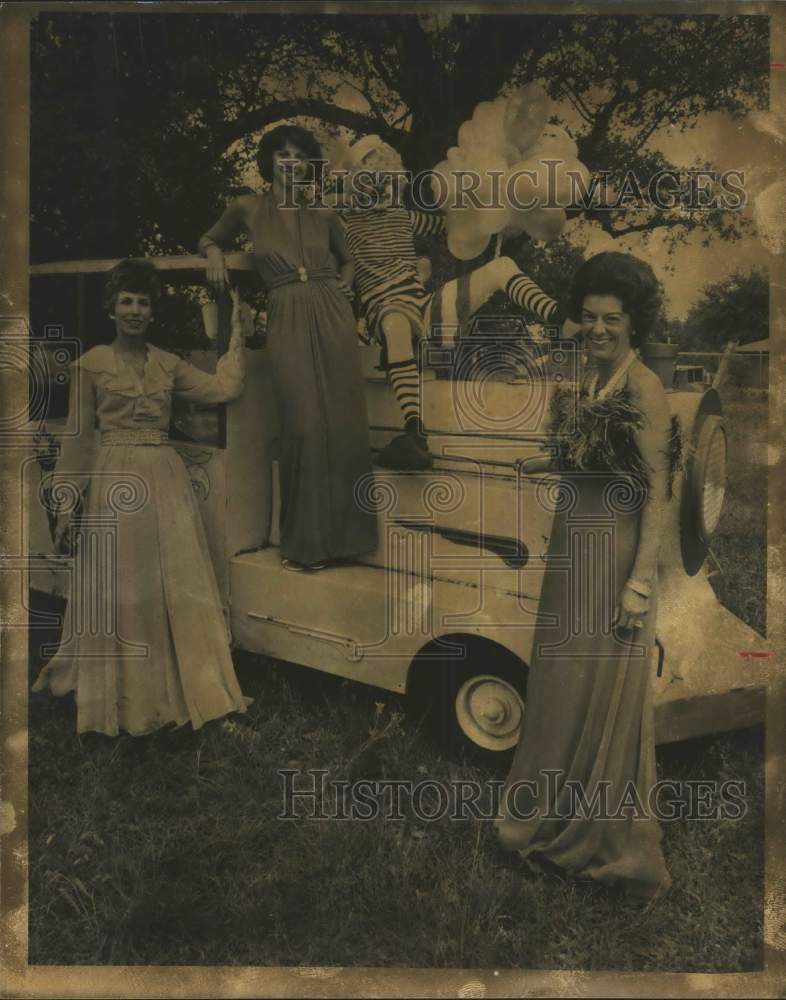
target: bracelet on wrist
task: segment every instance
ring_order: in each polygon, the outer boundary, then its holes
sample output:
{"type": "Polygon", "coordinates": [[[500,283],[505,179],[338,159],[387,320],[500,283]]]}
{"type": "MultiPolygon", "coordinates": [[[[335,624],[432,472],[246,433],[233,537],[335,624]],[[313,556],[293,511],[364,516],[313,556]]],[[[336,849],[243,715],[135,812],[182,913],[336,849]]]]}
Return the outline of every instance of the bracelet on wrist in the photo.
{"type": "Polygon", "coordinates": [[[643,598],[649,598],[651,595],[651,587],[647,584],[634,578],[629,578],[626,584],[627,588],[631,590],[639,596],[643,598]]]}

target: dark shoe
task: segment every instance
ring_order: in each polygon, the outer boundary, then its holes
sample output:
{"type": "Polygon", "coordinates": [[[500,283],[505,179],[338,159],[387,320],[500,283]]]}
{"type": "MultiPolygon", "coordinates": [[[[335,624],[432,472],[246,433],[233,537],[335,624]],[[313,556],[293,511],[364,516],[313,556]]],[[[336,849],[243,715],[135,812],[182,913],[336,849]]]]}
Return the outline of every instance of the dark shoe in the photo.
{"type": "Polygon", "coordinates": [[[295,572],[311,572],[320,570],[326,568],[326,561],[321,561],[314,563],[308,564],[285,558],[281,558],[281,564],[284,569],[295,572]]]}
{"type": "Polygon", "coordinates": [[[428,449],[425,438],[418,439],[408,434],[403,434],[395,438],[376,455],[375,464],[383,468],[402,471],[425,471],[433,466],[433,456],[428,449]]]}

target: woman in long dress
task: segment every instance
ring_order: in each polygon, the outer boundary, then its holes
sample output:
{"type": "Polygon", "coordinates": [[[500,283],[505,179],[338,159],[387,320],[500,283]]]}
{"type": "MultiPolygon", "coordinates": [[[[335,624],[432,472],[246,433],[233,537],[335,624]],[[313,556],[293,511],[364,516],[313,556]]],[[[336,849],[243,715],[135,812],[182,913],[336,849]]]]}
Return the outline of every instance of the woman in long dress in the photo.
{"type": "MultiPolygon", "coordinates": [[[[539,610],[522,732],[507,782],[497,831],[503,847],[556,865],[576,877],[624,887],[630,895],[648,898],[669,886],[653,792],[656,781],[654,735],[650,683],[657,597],[657,564],[662,518],[679,449],[679,437],[659,378],[639,360],[636,350],[649,333],[660,309],[659,285],[649,265],[627,254],[603,253],[584,263],[574,277],[570,303],[573,319],[580,320],[589,364],[578,393],[559,390],[552,400],[551,452],[562,475],[552,494],[555,513],[539,610]]],[[[525,461],[527,472],[548,468],[553,461],[545,456],[525,461]]]]}
{"type": "Polygon", "coordinates": [[[262,177],[272,183],[269,191],[261,196],[249,195],[237,198],[199,242],[199,249],[208,258],[207,277],[219,292],[227,284],[223,250],[241,231],[251,235],[258,269],[268,290],[267,339],[279,416],[279,480],[281,496],[280,552],[286,569],[321,569],[330,561],[348,559],[373,551],[377,547],[376,517],[357,503],[356,488],[371,475],[371,450],[355,319],[350,303],[354,267],[339,219],[331,210],[307,205],[303,187],[314,162],[322,159],[319,147],[311,133],[295,126],[281,126],[262,137],[257,159],[262,177]]]}
{"type": "Polygon", "coordinates": [[[116,327],[114,342],[90,349],[73,362],[68,423],[51,489],[64,508],[56,522],[55,545],[62,550],[69,535],[77,541],[68,612],[58,653],[41,672],[33,688],[60,695],[75,691],[78,732],[95,731],[114,737],[122,730],[136,736],[167,726],[191,723],[194,728],[231,712],[246,712],[247,702],[238,685],[230,655],[229,636],[199,511],[184,462],[167,440],[173,394],[200,403],[222,403],[240,395],[244,378],[242,334],[236,304],[229,350],[219,359],[215,374],[205,373],[173,354],[145,342],[161,284],[150,261],[125,260],[112,269],[104,299],[116,327]],[[79,530],[74,533],[71,515],[81,494],[87,491],[79,530]]]}

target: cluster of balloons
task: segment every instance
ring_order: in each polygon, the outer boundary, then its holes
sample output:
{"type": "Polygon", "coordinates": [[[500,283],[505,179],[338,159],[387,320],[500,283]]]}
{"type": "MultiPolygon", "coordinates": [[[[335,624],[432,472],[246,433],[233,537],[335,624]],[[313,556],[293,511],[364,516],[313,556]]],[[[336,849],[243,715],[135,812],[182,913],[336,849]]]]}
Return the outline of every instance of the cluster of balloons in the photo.
{"type": "Polygon", "coordinates": [[[458,131],[458,144],[447,151],[447,157],[435,167],[434,195],[445,208],[449,250],[455,257],[465,260],[474,258],[485,250],[492,235],[513,236],[526,232],[533,239],[547,242],[561,235],[566,223],[565,206],[571,204],[578,189],[576,177],[580,176],[586,190],[589,185],[589,171],[578,159],[576,143],[564,129],[547,123],[550,101],[542,86],[534,81],[504,98],[478,103],[470,120],[463,122],[458,131]],[[471,186],[479,206],[474,208],[467,193],[471,186]]]}

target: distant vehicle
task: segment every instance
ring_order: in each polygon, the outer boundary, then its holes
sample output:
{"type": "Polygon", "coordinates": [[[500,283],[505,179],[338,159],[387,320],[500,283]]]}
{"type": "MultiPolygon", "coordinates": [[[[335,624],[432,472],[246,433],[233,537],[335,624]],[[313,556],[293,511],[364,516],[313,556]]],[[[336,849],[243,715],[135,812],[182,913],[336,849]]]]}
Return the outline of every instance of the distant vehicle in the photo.
{"type": "Polygon", "coordinates": [[[684,390],[703,391],[712,382],[712,374],[705,369],[703,365],[683,364],[678,364],[674,366],[674,373],[672,387],[676,390],[684,390]]]}
{"type": "MultiPolygon", "coordinates": [[[[526,704],[526,684],[544,564],[553,514],[545,502],[554,474],[521,476],[514,464],[542,438],[551,390],[570,367],[570,345],[555,346],[551,377],[526,384],[426,377],[423,386],[424,418],[436,458],[434,469],[420,474],[379,471],[358,489],[359,500],[378,511],[380,547],[371,557],[314,573],[291,573],[281,567],[278,546],[277,434],[269,365],[264,349],[248,349],[246,390],[238,401],[181,414],[174,445],[186,461],[199,502],[236,646],[417,698],[429,704],[453,746],[463,742],[488,751],[507,751],[516,745],[526,704]]],[[[666,658],[660,665],[657,646],[651,660],[658,741],[665,742],[753,724],[763,719],[763,640],[717,601],[703,568],[723,505],[726,477],[726,439],[720,398],[714,389],[699,395],[701,366],[685,366],[687,386],[667,391],[671,409],[679,416],[690,455],[664,524],[660,564],[658,635],[666,658]]],[[[64,421],[41,416],[30,430],[48,445],[28,468],[25,502],[30,513],[29,575],[32,588],[64,596],[73,570],[70,559],[53,554],[41,492],[64,421]]],[[[400,423],[396,400],[378,369],[376,349],[362,347],[373,448],[381,448],[400,423]]],[[[33,296],[45,292],[37,284],[68,273],[84,285],[84,275],[108,270],[114,261],[77,261],[32,267],[33,296]]],[[[197,257],[155,258],[167,283],[204,281],[204,261],[197,257]]],[[[254,270],[249,255],[228,255],[231,271],[254,270]]],[[[48,369],[58,368],[56,342],[42,341],[48,369]]],[[[440,351],[430,362],[435,369],[451,363],[440,351]]],[[[226,341],[226,329],[219,332],[218,353],[226,341]]]]}

